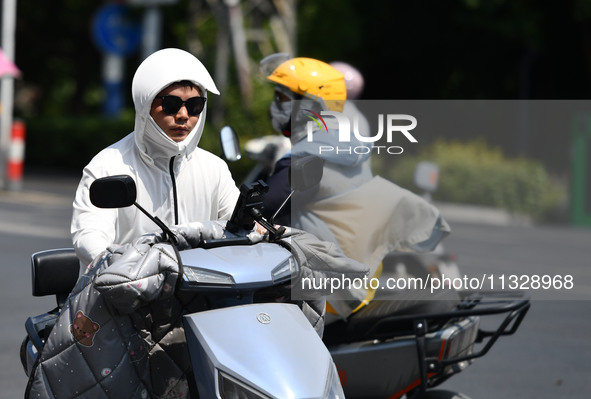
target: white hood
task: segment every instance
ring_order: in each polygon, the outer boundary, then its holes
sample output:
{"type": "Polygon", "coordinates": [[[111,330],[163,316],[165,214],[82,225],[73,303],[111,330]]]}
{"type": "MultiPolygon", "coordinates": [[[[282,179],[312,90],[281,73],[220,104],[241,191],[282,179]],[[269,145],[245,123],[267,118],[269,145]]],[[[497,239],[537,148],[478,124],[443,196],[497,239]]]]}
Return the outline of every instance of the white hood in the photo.
{"type": "Polygon", "coordinates": [[[206,119],[207,103],[195,127],[190,133],[186,139],[178,143],[169,138],[155,122],[149,114],[152,102],[156,95],[163,89],[172,83],[187,80],[195,83],[203,90],[203,96],[207,97],[207,91],[216,94],[220,94],[208,71],[198,59],[188,52],[179,49],[169,48],[154,52],[142,62],[135,73],[132,84],[132,96],[136,111],[134,131],[135,141],[141,153],[148,162],[153,163],[160,158],[169,159],[173,156],[190,154],[200,141],[206,119]]]}

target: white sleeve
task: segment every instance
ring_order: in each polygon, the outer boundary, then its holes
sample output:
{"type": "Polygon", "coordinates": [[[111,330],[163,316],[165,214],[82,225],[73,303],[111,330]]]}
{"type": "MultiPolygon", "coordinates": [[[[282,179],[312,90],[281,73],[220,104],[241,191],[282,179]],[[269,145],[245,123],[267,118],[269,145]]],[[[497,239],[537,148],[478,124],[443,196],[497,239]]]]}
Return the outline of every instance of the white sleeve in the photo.
{"type": "Polygon", "coordinates": [[[99,209],[90,203],[89,192],[90,185],[96,178],[88,167],[84,169],[82,178],[77,189],[75,199],[73,205],[73,212],[71,224],[71,232],[74,248],[84,268],[99,254],[115,241],[116,233],[116,229],[117,209],[99,209]]]}
{"type": "Polygon", "coordinates": [[[239,190],[236,186],[236,184],[227,165],[224,161],[220,161],[224,164],[220,169],[220,180],[218,198],[218,220],[229,220],[235,208],[239,195],[239,190]]]}

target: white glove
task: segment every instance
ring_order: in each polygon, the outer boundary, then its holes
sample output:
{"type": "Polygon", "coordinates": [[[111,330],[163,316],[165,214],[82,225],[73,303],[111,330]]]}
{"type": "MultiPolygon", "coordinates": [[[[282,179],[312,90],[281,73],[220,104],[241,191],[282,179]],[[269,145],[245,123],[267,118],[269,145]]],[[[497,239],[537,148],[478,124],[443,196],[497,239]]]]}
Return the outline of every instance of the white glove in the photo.
{"type": "Polygon", "coordinates": [[[200,244],[202,240],[211,239],[218,239],[223,238],[226,221],[206,221],[202,222],[193,222],[175,226],[171,229],[180,235],[194,248],[200,244]]]}

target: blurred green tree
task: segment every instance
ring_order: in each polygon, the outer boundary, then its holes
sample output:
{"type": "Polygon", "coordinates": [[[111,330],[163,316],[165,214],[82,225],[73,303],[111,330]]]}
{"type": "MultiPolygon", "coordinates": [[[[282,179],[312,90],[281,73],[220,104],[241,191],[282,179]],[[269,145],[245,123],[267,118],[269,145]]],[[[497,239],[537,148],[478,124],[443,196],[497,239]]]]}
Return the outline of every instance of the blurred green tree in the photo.
{"type": "MultiPolygon", "coordinates": [[[[225,124],[234,125],[242,139],[272,133],[267,111],[273,88],[256,74],[258,60],[274,51],[286,51],[298,56],[308,56],[327,61],[342,60],[357,66],[366,78],[365,99],[505,99],[586,98],[591,88],[591,4],[588,0],[542,1],[481,0],[421,1],[327,0],[320,2],[313,0],[180,0],[173,4],[160,7],[163,20],[162,47],[185,47],[204,61],[223,91],[219,98],[212,98],[208,129],[213,132],[225,124]]],[[[20,0],[17,5],[16,62],[24,75],[16,84],[15,116],[31,120],[27,145],[27,162],[78,167],[86,162],[96,147],[103,147],[106,141],[124,134],[132,129],[132,110],[130,96],[126,96],[126,111],[120,115],[121,131],[97,136],[96,129],[84,130],[78,118],[93,118],[101,125],[101,106],[105,96],[102,84],[102,55],[90,35],[90,26],[99,4],[69,0],[51,2],[20,0]],[[92,142],[82,151],[78,147],[70,152],[71,156],[80,158],[69,163],[51,157],[52,151],[40,137],[67,125],[73,128],[62,137],[78,137],[73,142],[92,142]]],[[[125,63],[125,80],[129,91],[132,74],[141,60],[139,52],[128,57],[125,63]]],[[[524,146],[513,155],[537,156],[535,147],[524,146]]],[[[203,145],[216,147],[215,133],[206,135],[203,145]]],[[[134,5],[131,16],[141,20],[144,7],[134,5]]],[[[71,141],[65,139],[55,145],[62,154],[71,141]]],[[[111,121],[105,128],[116,129],[111,121]]],[[[493,145],[507,145],[493,141],[493,145]]]]}

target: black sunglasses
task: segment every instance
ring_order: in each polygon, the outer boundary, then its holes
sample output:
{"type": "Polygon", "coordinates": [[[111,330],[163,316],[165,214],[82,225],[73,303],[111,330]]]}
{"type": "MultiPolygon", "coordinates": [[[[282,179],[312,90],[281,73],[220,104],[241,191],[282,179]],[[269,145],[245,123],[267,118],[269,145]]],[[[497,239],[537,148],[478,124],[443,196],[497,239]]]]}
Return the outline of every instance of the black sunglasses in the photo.
{"type": "Polygon", "coordinates": [[[185,105],[187,112],[190,116],[196,116],[200,114],[203,110],[205,105],[206,99],[205,97],[200,97],[198,96],[190,98],[185,101],[183,101],[180,97],[171,95],[165,95],[155,97],[162,101],[162,108],[164,113],[168,115],[173,115],[177,114],[181,107],[185,105]]]}

